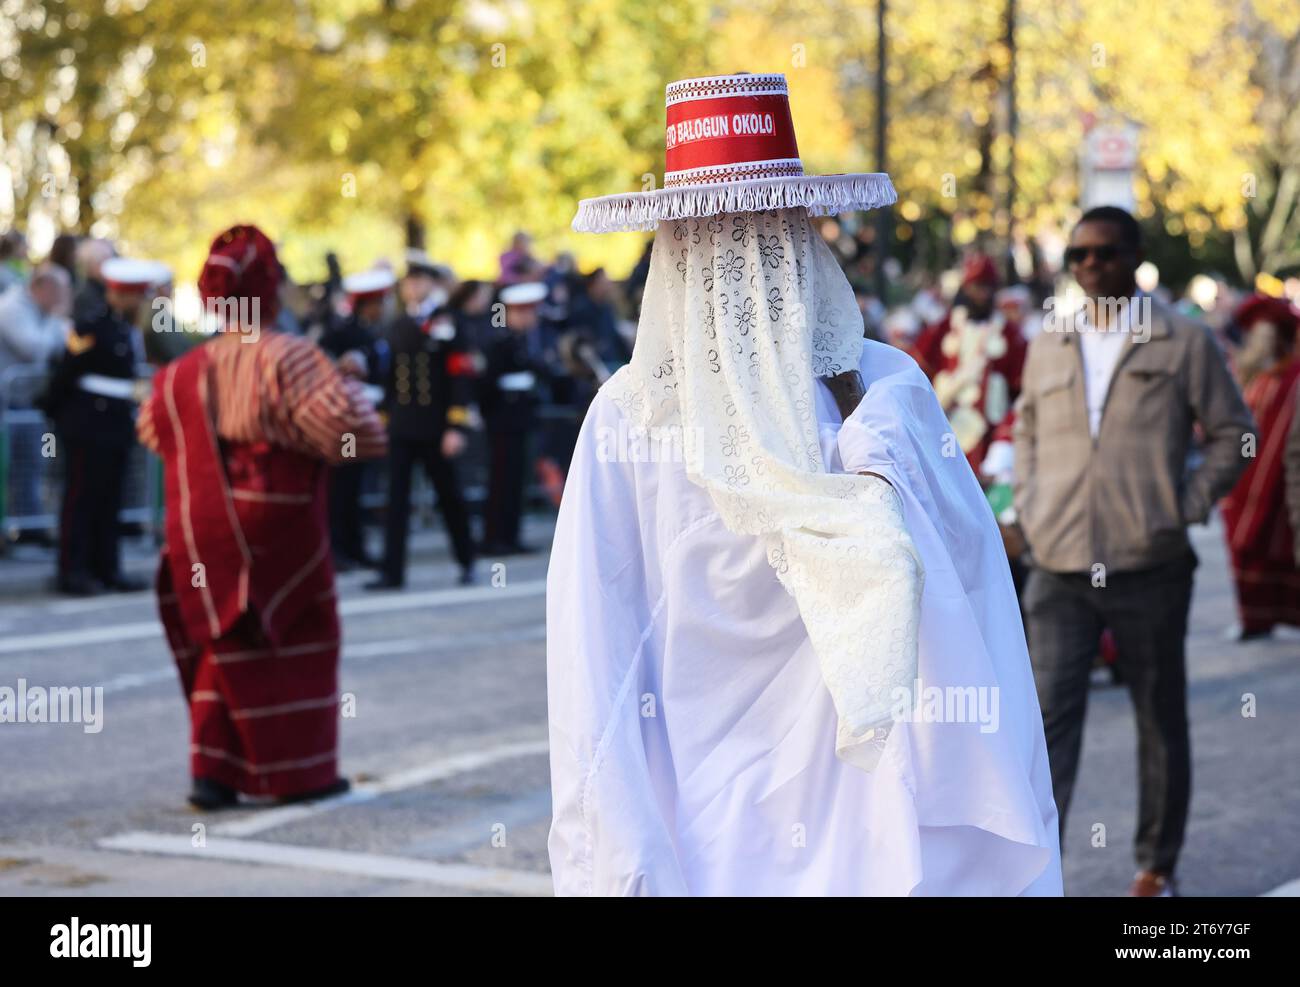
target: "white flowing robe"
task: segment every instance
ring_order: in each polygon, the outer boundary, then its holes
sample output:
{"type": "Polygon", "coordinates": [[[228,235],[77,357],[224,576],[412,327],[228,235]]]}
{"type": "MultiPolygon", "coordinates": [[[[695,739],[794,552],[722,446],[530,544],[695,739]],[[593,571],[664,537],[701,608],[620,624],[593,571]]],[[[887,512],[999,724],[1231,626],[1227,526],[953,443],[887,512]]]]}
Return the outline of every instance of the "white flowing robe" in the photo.
{"type": "Polygon", "coordinates": [[[548,574],[547,636],[550,749],[554,814],[548,847],[556,892],[562,895],[1058,895],[1062,892],[1057,823],[1042,725],[1015,594],[995,520],[925,378],[908,355],[868,341],[860,363],[867,394],[845,426],[824,383],[817,383],[819,427],[828,469],[841,472],[841,450],[854,470],[870,469],[888,479],[902,498],[906,524],[924,563],[916,714],[891,732],[878,767],[870,774],[836,758],[836,712],[793,599],[780,585],[758,537],[734,534],[723,525],[707,493],[688,480],[681,462],[627,461],[627,422],[602,390],[583,424],[560,510],[548,574]],[[925,711],[935,689],[985,702],[948,712],[939,723],[925,711]]]}

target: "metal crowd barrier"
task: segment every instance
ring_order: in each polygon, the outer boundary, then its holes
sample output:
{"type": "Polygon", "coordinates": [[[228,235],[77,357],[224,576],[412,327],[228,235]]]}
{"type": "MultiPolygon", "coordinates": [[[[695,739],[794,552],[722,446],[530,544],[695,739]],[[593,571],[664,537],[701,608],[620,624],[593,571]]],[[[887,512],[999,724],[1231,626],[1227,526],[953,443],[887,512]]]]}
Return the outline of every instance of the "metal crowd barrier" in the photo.
{"type": "MultiPolygon", "coordinates": [[[[50,530],[57,527],[63,486],[63,461],[58,455],[58,441],[52,423],[32,405],[44,387],[49,374],[44,368],[19,366],[0,373],[0,534],[34,530],[50,530]],[[52,436],[54,456],[46,455],[52,436]]],[[[160,460],[138,445],[131,452],[120,520],[161,532],[163,508],[160,460]]],[[[534,454],[550,455],[566,465],[580,423],[575,408],[550,405],[539,408],[537,429],[533,444],[534,454]]],[[[474,510],[487,499],[488,445],[485,434],[476,432],[456,466],[466,500],[474,510]]],[[[413,528],[441,524],[434,516],[435,496],[426,476],[417,468],[414,473],[412,500],[413,528]]],[[[366,477],[362,504],[368,509],[382,508],[387,502],[387,463],[381,460],[371,464],[366,477]]],[[[545,504],[545,493],[530,474],[529,500],[545,504]]],[[[151,366],[138,367],[140,377],[153,374],[151,366]]]]}
{"type": "MultiPolygon", "coordinates": [[[[57,527],[62,495],[64,459],[58,455],[60,447],[53,424],[33,404],[48,380],[48,372],[39,366],[15,366],[0,374],[0,532],[8,533],[29,530],[47,530],[57,527]]],[[[131,451],[120,518],[122,522],[154,527],[161,517],[161,469],[158,459],[138,445],[131,451]]],[[[137,368],[141,376],[151,375],[152,367],[137,368]]]]}

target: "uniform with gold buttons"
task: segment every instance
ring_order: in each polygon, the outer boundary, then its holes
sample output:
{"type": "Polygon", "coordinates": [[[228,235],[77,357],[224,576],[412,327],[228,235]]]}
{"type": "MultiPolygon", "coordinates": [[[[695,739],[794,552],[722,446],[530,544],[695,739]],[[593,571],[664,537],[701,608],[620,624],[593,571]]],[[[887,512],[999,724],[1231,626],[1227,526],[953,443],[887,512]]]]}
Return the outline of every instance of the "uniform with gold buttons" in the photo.
{"type": "Polygon", "coordinates": [[[478,361],[458,333],[449,311],[442,307],[429,312],[404,313],[392,322],[388,336],[392,352],[391,368],[385,387],[390,444],[389,463],[389,495],[383,567],[375,588],[395,588],[404,584],[409,523],[411,477],[417,464],[423,468],[434,489],[464,582],[472,579],[474,548],[467,510],[449,448],[463,445],[462,439],[476,426],[478,414],[473,402],[478,361]],[[445,438],[449,432],[460,433],[451,442],[445,438]]]}

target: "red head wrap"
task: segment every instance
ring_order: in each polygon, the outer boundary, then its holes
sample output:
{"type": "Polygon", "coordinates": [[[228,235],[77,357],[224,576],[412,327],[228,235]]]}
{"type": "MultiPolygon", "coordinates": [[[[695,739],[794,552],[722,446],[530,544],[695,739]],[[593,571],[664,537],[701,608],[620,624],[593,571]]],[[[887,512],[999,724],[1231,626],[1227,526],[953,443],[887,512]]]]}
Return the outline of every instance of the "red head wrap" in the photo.
{"type": "Polygon", "coordinates": [[[1300,322],[1300,312],[1285,299],[1268,296],[1256,293],[1246,298],[1238,307],[1234,313],[1233,320],[1244,334],[1259,322],[1269,322],[1277,328],[1279,336],[1286,343],[1294,342],[1300,322]]]}
{"type": "Polygon", "coordinates": [[[981,283],[993,288],[998,287],[1000,280],[996,266],[991,258],[982,253],[975,253],[967,257],[963,266],[962,279],[961,284],[981,283]]]}
{"type": "Polygon", "coordinates": [[[211,246],[209,255],[198,280],[199,293],[205,305],[212,299],[258,299],[260,318],[267,328],[275,318],[279,307],[278,290],[283,276],[273,243],[255,226],[242,225],[230,228],[216,237],[211,246]]]}

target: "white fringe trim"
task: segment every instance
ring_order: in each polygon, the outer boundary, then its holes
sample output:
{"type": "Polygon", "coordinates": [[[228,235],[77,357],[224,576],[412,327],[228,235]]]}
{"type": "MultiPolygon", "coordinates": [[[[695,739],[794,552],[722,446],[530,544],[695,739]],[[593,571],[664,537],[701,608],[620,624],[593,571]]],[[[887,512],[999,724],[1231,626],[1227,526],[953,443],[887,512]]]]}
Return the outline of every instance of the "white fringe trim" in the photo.
{"type": "Polygon", "coordinates": [[[897,195],[887,173],[786,177],[698,185],[640,193],[618,194],[582,200],[571,226],[577,232],[647,231],[656,229],[659,222],[737,212],[753,212],[783,208],[806,207],[810,215],[825,215],[883,207],[897,202],[897,195]]]}

